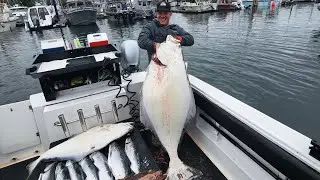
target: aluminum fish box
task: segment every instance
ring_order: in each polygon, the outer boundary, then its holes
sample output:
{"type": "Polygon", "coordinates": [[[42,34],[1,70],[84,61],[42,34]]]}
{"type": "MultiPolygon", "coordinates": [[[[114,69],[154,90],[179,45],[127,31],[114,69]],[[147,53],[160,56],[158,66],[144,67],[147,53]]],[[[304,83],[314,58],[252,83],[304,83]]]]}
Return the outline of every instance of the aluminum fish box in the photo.
{"type": "Polygon", "coordinates": [[[42,90],[47,101],[55,100],[60,96],[64,96],[69,94],[76,93],[101,86],[113,86],[121,84],[120,69],[119,64],[120,60],[119,57],[120,53],[112,43],[104,46],[83,48],[51,53],[45,53],[37,55],[31,67],[26,69],[26,74],[39,79],[42,90]]]}

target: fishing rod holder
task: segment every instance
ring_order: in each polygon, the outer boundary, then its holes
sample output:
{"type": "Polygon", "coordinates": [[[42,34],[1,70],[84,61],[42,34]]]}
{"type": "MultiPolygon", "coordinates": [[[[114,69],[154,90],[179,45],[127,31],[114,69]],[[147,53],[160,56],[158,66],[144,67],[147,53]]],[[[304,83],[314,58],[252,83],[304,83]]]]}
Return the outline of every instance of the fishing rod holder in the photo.
{"type": "Polygon", "coordinates": [[[113,100],[111,101],[113,114],[116,122],[119,122],[118,110],[117,105],[115,100],[113,100]]]}
{"type": "Polygon", "coordinates": [[[62,114],[58,116],[60,124],[64,133],[66,137],[70,137],[70,132],[68,128],[68,126],[63,114],[62,114]]]}
{"type": "MultiPolygon", "coordinates": [[[[63,126],[60,120],[60,118],[59,118],[59,121],[54,122],[54,126],[63,126]]],[[[66,122],[67,125],[70,124],[80,121],[80,120],[73,120],[74,121],[66,122]]],[[[63,114],[62,114],[63,115],[63,114]]],[[[58,117],[59,117],[59,116],[58,117]]]]}
{"type": "Polygon", "coordinates": [[[94,106],[97,118],[98,122],[98,125],[99,123],[102,128],[103,124],[103,121],[102,116],[99,105],[96,105],[94,106]]]}
{"type": "Polygon", "coordinates": [[[77,111],[79,118],[79,119],[83,132],[87,131],[87,127],[85,119],[83,113],[82,109],[81,109],[77,110],[77,111]]]}
{"type": "MultiPolygon", "coordinates": [[[[79,121],[80,121],[80,125],[82,120],[83,122],[83,123],[85,126],[86,127],[87,127],[85,121],[85,119],[92,118],[90,117],[95,117],[95,115],[91,116],[89,116],[85,118],[84,116],[82,117],[80,117],[78,118],[80,119],[73,120],[65,123],[68,125],[69,124],[75,123],[79,121]],[[82,119],[83,117],[83,120],[82,119]]],[[[62,126],[60,121],[56,121],[55,123],[54,121],[54,126],[62,126]]],[[[109,113],[113,110],[111,110],[101,113],[102,114],[109,113]]],[[[77,112],[78,112],[78,116],[79,116],[79,113],[78,111],[80,110],[82,111],[82,109],[79,109],[77,112]]],[[[80,115],[81,116],[84,114],[82,113],[82,115],[80,115]]],[[[100,125],[100,122],[99,123],[100,125]]]]}
{"type": "MultiPolygon", "coordinates": [[[[61,126],[64,133],[66,137],[70,137],[71,135],[68,125],[79,121],[83,132],[86,132],[88,128],[86,122],[82,109],[78,109],[77,112],[79,119],[67,122],[65,119],[64,115],[62,114],[58,116],[59,121],[54,122],[54,126],[58,127],[61,126]]],[[[115,121],[115,122],[119,122],[119,117],[117,105],[115,100],[112,100],[111,102],[112,110],[110,110],[103,113],[108,113],[112,111],[115,121]]],[[[94,107],[96,114],[97,120],[99,125],[102,127],[104,123],[103,120],[101,111],[99,105],[95,105],[94,107]]],[[[91,118],[92,116],[91,117],[87,117],[87,118],[91,118]]]]}

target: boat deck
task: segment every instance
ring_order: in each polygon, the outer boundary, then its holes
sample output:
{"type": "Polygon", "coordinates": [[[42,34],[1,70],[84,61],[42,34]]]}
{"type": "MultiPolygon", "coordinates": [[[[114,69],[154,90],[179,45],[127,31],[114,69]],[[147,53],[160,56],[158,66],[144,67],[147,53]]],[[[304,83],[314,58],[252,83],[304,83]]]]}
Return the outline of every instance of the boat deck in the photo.
{"type": "Polygon", "coordinates": [[[22,180],[27,178],[28,174],[28,172],[26,168],[29,163],[30,163],[37,159],[35,158],[33,158],[28,160],[11,166],[1,169],[0,170],[0,180],[22,180]]]}

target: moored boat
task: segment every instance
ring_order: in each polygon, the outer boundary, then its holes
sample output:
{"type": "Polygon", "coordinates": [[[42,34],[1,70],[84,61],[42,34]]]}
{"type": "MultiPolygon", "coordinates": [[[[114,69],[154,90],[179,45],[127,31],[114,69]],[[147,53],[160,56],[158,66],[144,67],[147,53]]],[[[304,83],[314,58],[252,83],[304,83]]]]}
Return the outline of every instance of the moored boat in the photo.
{"type": "Polygon", "coordinates": [[[207,12],[216,11],[217,9],[217,3],[214,3],[210,1],[201,1],[189,2],[185,1],[180,3],[175,6],[172,7],[172,11],[174,12],[189,13],[198,13],[207,12]]]}
{"type": "Polygon", "coordinates": [[[67,22],[71,25],[87,25],[96,23],[97,15],[97,10],[94,6],[91,0],[68,0],[66,3],[65,9],[64,10],[65,16],[66,14],[67,22]]]}
{"type": "Polygon", "coordinates": [[[16,5],[16,6],[10,8],[10,9],[12,12],[12,14],[18,18],[17,22],[17,26],[24,26],[24,22],[27,16],[27,12],[28,8],[29,7],[21,6],[16,5]]]}
{"type": "Polygon", "coordinates": [[[136,14],[136,12],[134,8],[132,7],[131,3],[127,3],[126,1],[120,0],[115,0],[113,1],[109,1],[106,5],[105,13],[108,15],[108,20],[113,21],[118,21],[118,22],[122,20],[122,22],[127,23],[125,22],[131,21],[135,18],[136,14]]]}
{"type": "Polygon", "coordinates": [[[52,6],[46,6],[38,5],[40,6],[35,6],[28,8],[27,15],[27,20],[25,21],[25,25],[26,29],[34,30],[36,29],[49,28],[53,26],[54,24],[58,22],[57,16],[52,6]]]}
{"type": "Polygon", "coordinates": [[[234,10],[239,10],[244,8],[244,4],[243,6],[242,0],[238,0],[237,2],[233,2],[228,0],[218,0],[217,3],[218,3],[217,8],[218,11],[234,10]]]}
{"type": "Polygon", "coordinates": [[[17,27],[16,26],[16,25],[18,18],[14,16],[8,7],[6,3],[0,3],[0,32],[10,31],[11,30],[17,27]]]}
{"type": "Polygon", "coordinates": [[[136,19],[153,19],[155,15],[155,7],[151,0],[138,0],[133,2],[133,8],[135,9],[136,13],[136,19]]]}

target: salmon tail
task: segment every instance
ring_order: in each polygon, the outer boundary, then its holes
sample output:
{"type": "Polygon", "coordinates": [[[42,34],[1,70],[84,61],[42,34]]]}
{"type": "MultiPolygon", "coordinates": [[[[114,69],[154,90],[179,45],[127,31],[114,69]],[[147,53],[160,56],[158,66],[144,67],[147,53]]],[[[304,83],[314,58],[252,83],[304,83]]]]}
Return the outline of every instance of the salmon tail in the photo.
{"type": "Polygon", "coordinates": [[[45,167],[45,163],[43,162],[41,158],[38,158],[38,159],[28,164],[26,167],[29,173],[28,174],[27,180],[37,179],[40,173],[42,173],[45,167]]]}
{"type": "Polygon", "coordinates": [[[38,159],[28,164],[26,167],[30,175],[32,173],[33,171],[37,166],[39,162],[40,157],[39,159],[38,157],[38,159]]]}
{"type": "Polygon", "coordinates": [[[167,173],[167,180],[189,180],[197,178],[203,175],[204,174],[200,171],[194,168],[190,167],[186,165],[181,161],[177,160],[173,161],[170,161],[169,167],[167,173]]]}

